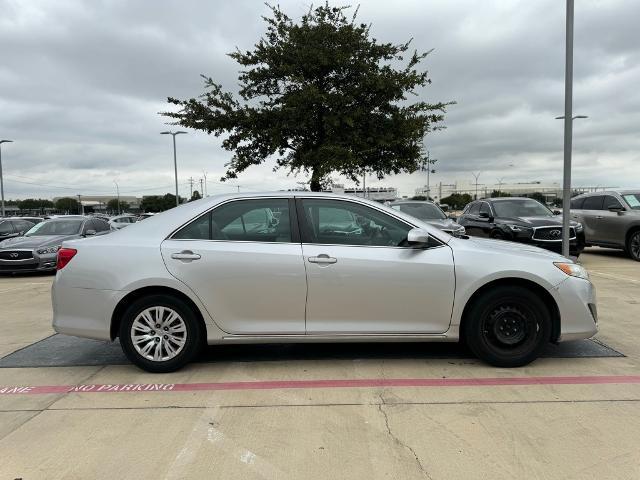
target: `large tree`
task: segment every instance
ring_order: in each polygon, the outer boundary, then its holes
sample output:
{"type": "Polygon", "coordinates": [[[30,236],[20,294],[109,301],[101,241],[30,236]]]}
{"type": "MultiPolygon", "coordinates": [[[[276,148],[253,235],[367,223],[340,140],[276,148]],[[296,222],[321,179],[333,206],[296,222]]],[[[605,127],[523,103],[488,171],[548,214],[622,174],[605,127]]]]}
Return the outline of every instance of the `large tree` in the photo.
{"type": "Polygon", "coordinates": [[[75,198],[69,197],[64,197],[57,200],[54,205],[56,210],[71,213],[79,213],[80,208],[79,203],[75,198]]]}
{"type": "Polygon", "coordinates": [[[53,208],[54,206],[53,202],[49,200],[45,199],[33,199],[32,198],[28,199],[20,200],[17,204],[20,210],[38,210],[43,213],[45,208],[53,208]]]}
{"type": "Polygon", "coordinates": [[[168,102],[179,107],[178,112],[163,112],[178,125],[225,137],[222,144],[226,150],[234,152],[223,180],[234,178],[250,166],[260,164],[273,157],[277,168],[283,167],[292,173],[304,172],[310,175],[310,190],[319,191],[323,181],[334,171],[357,181],[364,172],[381,177],[385,174],[416,171],[419,167],[423,136],[431,131],[440,128],[447,103],[409,102],[408,96],[415,97],[418,89],[431,83],[427,73],[418,66],[429,52],[410,51],[410,41],[401,44],[383,43],[372,37],[369,25],[355,23],[357,10],[351,19],[344,14],[347,7],[332,7],[327,4],[308,11],[299,22],[295,22],[278,7],[270,6],[271,16],[263,17],[267,25],[266,33],[251,51],[236,51],[228,55],[241,65],[239,99],[204,74],[205,92],[200,97],[183,100],[169,97],[168,102]]]}
{"type": "Polygon", "coordinates": [[[111,199],[107,202],[106,206],[107,210],[111,211],[112,212],[123,212],[127,211],[130,207],[130,206],[127,201],[118,200],[116,197],[115,199],[111,199]]]}

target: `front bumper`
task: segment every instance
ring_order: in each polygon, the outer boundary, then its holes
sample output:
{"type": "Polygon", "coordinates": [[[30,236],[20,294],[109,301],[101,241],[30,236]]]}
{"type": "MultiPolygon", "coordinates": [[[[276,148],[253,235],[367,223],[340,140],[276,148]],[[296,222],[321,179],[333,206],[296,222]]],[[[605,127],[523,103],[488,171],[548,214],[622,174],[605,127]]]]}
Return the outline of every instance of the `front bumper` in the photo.
{"type": "Polygon", "coordinates": [[[53,254],[39,255],[34,251],[32,258],[13,260],[0,259],[0,274],[5,273],[18,273],[41,272],[48,272],[55,271],[56,267],[57,254],[53,254]]]}
{"type": "MultiPolygon", "coordinates": [[[[534,239],[531,236],[533,232],[529,231],[525,231],[523,232],[509,232],[510,236],[510,240],[531,245],[558,253],[562,254],[562,240],[542,241],[534,239]]],[[[570,240],[570,255],[575,256],[579,256],[583,251],[585,247],[585,239],[583,231],[576,233],[576,237],[570,240]]]]}
{"type": "Polygon", "coordinates": [[[568,277],[550,291],[554,297],[559,308],[561,325],[558,341],[565,341],[590,338],[598,332],[598,324],[596,303],[596,293],[595,288],[591,282],[586,280],[574,277],[568,277]]]}

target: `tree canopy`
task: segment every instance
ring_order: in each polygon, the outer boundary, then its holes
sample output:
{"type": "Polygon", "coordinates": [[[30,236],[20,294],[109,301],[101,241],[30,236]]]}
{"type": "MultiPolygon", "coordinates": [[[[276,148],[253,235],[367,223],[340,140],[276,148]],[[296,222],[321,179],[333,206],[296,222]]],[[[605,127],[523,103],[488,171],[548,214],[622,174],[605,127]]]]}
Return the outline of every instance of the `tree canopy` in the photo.
{"type": "Polygon", "coordinates": [[[57,200],[54,205],[57,210],[72,213],[79,213],[79,202],[75,198],[69,197],[64,197],[57,200]]]}
{"type": "MultiPolygon", "coordinates": [[[[167,210],[176,206],[176,197],[172,194],[168,193],[163,196],[157,195],[147,196],[143,197],[140,206],[143,212],[159,212],[167,210]]],[[[183,203],[185,199],[182,197],[180,197],[180,203],[183,203]]]]}
{"type": "Polygon", "coordinates": [[[196,190],[194,190],[191,196],[190,201],[192,201],[197,200],[202,198],[201,194],[196,190]]]}
{"type": "Polygon", "coordinates": [[[447,103],[439,102],[431,104],[421,100],[410,102],[407,97],[417,95],[417,90],[431,83],[427,72],[418,68],[429,52],[410,51],[410,41],[398,44],[380,42],[371,36],[370,26],[356,23],[357,9],[351,18],[346,17],[347,7],[332,7],[327,4],[309,10],[297,23],[277,6],[269,6],[272,15],[265,17],[266,32],[251,51],[236,51],[228,55],[241,65],[239,99],[209,77],[203,75],[205,91],[200,97],[183,100],[169,97],[168,102],[179,107],[178,112],[163,112],[175,124],[217,136],[225,135],[222,146],[233,153],[223,180],[235,178],[249,167],[273,158],[277,168],[284,168],[290,173],[310,173],[310,190],[320,190],[324,179],[335,171],[357,182],[363,173],[374,174],[381,178],[386,174],[415,171],[419,168],[423,138],[428,132],[441,128],[447,103]]]}
{"type": "Polygon", "coordinates": [[[49,200],[45,199],[35,199],[29,198],[31,199],[26,199],[18,201],[17,204],[20,210],[38,210],[44,212],[44,208],[53,208],[54,206],[53,202],[49,200]]]}
{"type": "Polygon", "coordinates": [[[129,203],[125,201],[120,200],[119,202],[117,198],[116,199],[112,199],[107,202],[106,206],[108,211],[116,212],[120,211],[123,212],[127,211],[130,207],[129,203]]]}
{"type": "Polygon", "coordinates": [[[474,199],[468,194],[453,193],[449,196],[445,197],[440,200],[440,203],[449,205],[451,209],[458,210],[462,209],[469,203],[474,199]]]}

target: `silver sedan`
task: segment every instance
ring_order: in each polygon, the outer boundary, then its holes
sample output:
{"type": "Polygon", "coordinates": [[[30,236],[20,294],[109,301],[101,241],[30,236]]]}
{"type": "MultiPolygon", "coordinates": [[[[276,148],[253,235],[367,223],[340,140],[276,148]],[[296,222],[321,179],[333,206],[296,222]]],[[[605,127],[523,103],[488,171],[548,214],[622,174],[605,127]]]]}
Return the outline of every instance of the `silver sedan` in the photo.
{"type": "Polygon", "coordinates": [[[563,256],[533,247],[488,239],[456,238],[417,219],[377,203],[354,197],[300,192],[279,193],[223,195],[188,203],[106,236],[65,242],[58,254],[58,270],[53,287],[54,329],[61,333],[102,340],[119,339],[125,354],[135,365],[152,372],[174,371],[193,359],[205,345],[233,343],[375,341],[464,341],[480,359],[499,367],[519,367],[535,360],[548,342],[588,338],[597,332],[595,291],[584,268],[563,256]]]}

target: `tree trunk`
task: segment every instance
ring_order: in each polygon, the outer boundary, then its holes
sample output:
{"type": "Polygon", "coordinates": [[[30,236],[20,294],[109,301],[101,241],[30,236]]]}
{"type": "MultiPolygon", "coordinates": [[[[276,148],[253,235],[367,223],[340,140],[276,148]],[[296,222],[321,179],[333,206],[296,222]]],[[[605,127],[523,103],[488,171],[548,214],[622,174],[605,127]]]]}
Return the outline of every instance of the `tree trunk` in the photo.
{"type": "Polygon", "coordinates": [[[312,192],[319,192],[322,190],[321,185],[321,177],[317,170],[315,169],[314,168],[310,182],[310,188],[312,192]]]}

